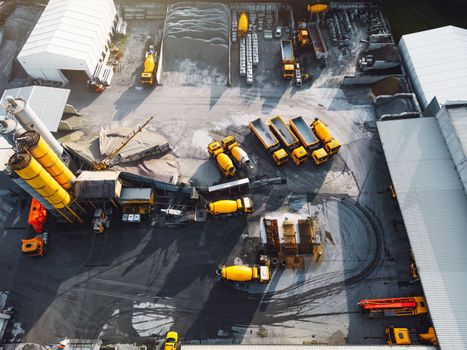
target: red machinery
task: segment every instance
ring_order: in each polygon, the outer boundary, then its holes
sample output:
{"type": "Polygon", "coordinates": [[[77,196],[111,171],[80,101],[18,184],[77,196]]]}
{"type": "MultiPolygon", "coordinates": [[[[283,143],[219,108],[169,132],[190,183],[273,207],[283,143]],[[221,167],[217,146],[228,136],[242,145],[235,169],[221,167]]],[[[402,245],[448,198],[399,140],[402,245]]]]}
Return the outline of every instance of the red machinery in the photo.
{"type": "Polygon", "coordinates": [[[34,238],[28,239],[22,239],[22,252],[29,256],[41,256],[45,254],[47,242],[47,232],[44,231],[46,223],[47,217],[47,212],[46,208],[41,205],[37,200],[33,198],[31,204],[28,220],[28,224],[32,226],[36,234],[34,238]]]}
{"type": "Polygon", "coordinates": [[[425,298],[421,297],[401,297],[399,298],[371,299],[362,300],[358,302],[358,304],[363,312],[367,312],[372,316],[409,316],[427,313],[427,308],[425,298]]]}

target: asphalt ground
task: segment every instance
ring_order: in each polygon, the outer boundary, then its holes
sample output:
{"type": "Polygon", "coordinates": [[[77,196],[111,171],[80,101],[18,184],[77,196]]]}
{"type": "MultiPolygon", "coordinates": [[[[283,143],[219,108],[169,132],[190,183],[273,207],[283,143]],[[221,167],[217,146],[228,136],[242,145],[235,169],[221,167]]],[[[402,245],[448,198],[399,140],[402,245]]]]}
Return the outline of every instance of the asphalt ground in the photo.
{"type": "MultiPolygon", "coordinates": [[[[179,164],[181,174],[201,186],[223,181],[206,152],[206,146],[212,139],[234,134],[256,163],[255,176],[281,176],[287,179],[287,185],[270,187],[252,194],[256,212],[249,218],[240,217],[174,228],[154,227],[150,223],[136,226],[120,224],[115,215],[110,231],[100,236],[93,234],[90,225],[51,227],[48,256],[41,258],[28,258],[20,253],[19,240],[31,234],[25,223],[27,201],[2,193],[0,248],[0,290],[9,291],[8,304],[16,309],[5,340],[47,344],[63,337],[100,339],[107,343],[144,343],[150,345],[162,338],[168,329],[178,330],[184,342],[291,344],[315,342],[331,344],[383,344],[384,327],[393,324],[414,328],[428,323],[427,318],[383,319],[368,320],[359,313],[355,303],[364,298],[418,295],[422,293],[420,284],[409,284],[409,245],[398,207],[387,191],[390,179],[375,126],[374,109],[367,89],[338,89],[335,82],[353,67],[355,56],[344,57],[335,52],[333,63],[322,71],[317,82],[297,92],[285,82],[276,81],[283,87],[267,86],[261,87],[183,86],[140,89],[137,83],[113,86],[100,96],[88,92],[76,81],[69,100],[80,109],[78,134],[83,143],[90,142],[102,125],[134,125],[154,113],[156,117],[149,127],[166,136],[173,149],[171,155],[179,164]],[[263,216],[289,213],[318,216],[332,238],[325,242],[325,258],[319,266],[307,261],[305,270],[275,270],[268,286],[234,286],[218,282],[215,273],[218,264],[239,261],[253,264],[259,250],[259,226],[263,216]],[[323,167],[315,167],[309,161],[299,168],[290,163],[278,169],[246,126],[248,121],[261,116],[265,118],[277,114],[287,118],[301,114],[308,120],[318,116],[327,123],[343,145],[341,152],[323,167]]],[[[135,21],[129,28],[130,33],[143,33],[135,21]]],[[[143,52],[143,40],[139,49],[133,45],[127,47],[135,52],[143,52]]],[[[136,72],[141,62],[127,68],[136,72]]]]}

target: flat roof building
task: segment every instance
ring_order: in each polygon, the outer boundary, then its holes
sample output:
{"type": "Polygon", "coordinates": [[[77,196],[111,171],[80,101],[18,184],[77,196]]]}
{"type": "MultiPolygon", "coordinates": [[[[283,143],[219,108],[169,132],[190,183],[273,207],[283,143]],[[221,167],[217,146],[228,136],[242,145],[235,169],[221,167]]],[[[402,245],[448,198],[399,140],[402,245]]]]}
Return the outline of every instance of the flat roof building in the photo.
{"type": "Polygon", "coordinates": [[[447,26],[410,34],[403,35],[399,43],[400,54],[413,88],[419,100],[422,109],[426,108],[435,96],[441,105],[450,100],[461,100],[467,98],[467,29],[451,26],[447,26]]]}

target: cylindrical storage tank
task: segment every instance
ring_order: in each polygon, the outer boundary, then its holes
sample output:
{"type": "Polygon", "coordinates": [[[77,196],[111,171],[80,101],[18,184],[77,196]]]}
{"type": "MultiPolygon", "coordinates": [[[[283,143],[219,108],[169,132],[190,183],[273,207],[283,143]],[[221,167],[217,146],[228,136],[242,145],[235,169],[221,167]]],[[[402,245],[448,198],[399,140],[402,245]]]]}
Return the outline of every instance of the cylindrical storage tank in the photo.
{"type": "Polygon", "coordinates": [[[48,210],[52,210],[53,206],[48,202],[36,191],[25,182],[21,177],[17,177],[17,174],[12,174],[10,177],[12,181],[16,184],[33,198],[34,198],[42,205],[48,210]]]}
{"type": "Polygon", "coordinates": [[[40,118],[37,115],[26,102],[26,101],[20,98],[14,98],[10,96],[7,96],[6,99],[9,105],[6,110],[13,114],[20,123],[26,130],[36,130],[47,142],[57,155],[61,156],[63,152],[63,148],[47,128],[40,118]]]}
{"type": "Polygon", "coordinates": [[[19,137],[19,139],[21,144],[26,146],[29,152],[42,166],[63,188],[67,190],[71,188],[71,184],[75,181],[75,176],[39,134],[37,131],[28,131],[19,137]]]}
{"type": "Polygon", "coordinates": [[[34,159],[31,155],[25,152],[20,152],[9,158],[9,165],[15,173],[23,179],[31,187],[37,192],[56,209],[61,209],[66,207],[70,203],[71,199],[69,193],[59,185],[57,181],[40,165],[38,161],[34,159]]]}
{"type": "Polygon", "coordinates": [[[235,266],[222,267],[221,270],[221,277],[226,280],[238,282],[245,282],[253,280],[254,276],[253,268],[249,267],[250,266],[238,265],[233,265],[235,266]]]}

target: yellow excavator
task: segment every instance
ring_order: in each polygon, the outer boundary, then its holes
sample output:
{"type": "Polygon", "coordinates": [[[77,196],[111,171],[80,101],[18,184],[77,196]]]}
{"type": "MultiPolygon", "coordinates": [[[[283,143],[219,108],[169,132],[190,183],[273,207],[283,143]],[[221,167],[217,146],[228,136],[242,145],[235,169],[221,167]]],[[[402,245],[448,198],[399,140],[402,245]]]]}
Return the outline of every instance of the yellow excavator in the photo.
{"type": "Polygon", "coordinates": [[[121,151],[138,133],[142,131],[147,124],[153,119],[153,116],[152,116],[146,120],[143,124],[136,129],[134,130],[128,135],[125,138],[111,153],[100,162],[99,163],[95,162],[94,165],[94,170],[100,171],[108,169],[110,166],[111,161],[118,155],[121,151]]]}
{"type": "Polygon", "coordinates": [[[156,65],[157,53],[154,46],[150,44],[148,51],[146,52],[144,64],[144,70],[141,74],[140,79],[141,84],[144,85],[151,86],[149,85],[154,85],[155,82],[154,75],[156,69],[156,65]]]}

